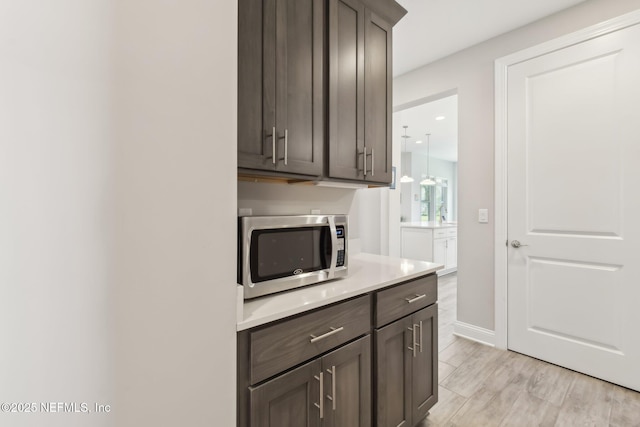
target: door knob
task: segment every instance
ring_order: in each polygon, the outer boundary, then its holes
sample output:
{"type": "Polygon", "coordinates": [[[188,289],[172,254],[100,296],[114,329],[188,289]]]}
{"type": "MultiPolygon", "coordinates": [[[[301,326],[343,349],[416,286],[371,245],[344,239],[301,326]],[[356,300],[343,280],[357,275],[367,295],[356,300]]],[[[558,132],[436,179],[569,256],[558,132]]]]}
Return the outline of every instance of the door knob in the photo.
{"type": "Polygon", "coordinates": [[[517,240],[513,240],[512,242],[511,240],[511,246],[514,248],[519,248],[523,246],[528,246],[530,245],[522,244],[517,240]]]}

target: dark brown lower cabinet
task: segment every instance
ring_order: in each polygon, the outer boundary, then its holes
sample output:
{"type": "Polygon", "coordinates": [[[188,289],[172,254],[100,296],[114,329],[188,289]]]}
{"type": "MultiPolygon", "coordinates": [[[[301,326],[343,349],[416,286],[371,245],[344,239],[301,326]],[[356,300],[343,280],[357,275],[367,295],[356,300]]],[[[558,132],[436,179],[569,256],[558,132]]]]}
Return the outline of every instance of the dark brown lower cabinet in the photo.
{"type": "Polygon", "coordinates": [[[376,397],[376,419],[378,427],[412,427],[424,418],[430,409],[437,401],[438,394],[437,361],[437,303],[411,314],[375,331],[377,392],[376,397]]]}
{"type": "Polygon", "coordinates": [[[428,274],[351,299],[238,332],[238,427],[413,427],[423,419],[437,400],[438,343],[437,338],[437,275],[428,274]]]}
{"type": "Polygon", "coordinates": [[[315,427],[320,425],[318,413],[313,404],[319,401],[319,388],[315,376],[320,370],[320,360],[315,360],[250,390],[251,414],[252,426],[259,427],[274,427],[278,426],[287,427],[315,427]]]}
{"type": "Polygon", "coordinates": [[[250,411],[251,427],[367,427],[371,426],[371,339],[368,335],[301,366],[255,387],[250,387],[250,411]]]}

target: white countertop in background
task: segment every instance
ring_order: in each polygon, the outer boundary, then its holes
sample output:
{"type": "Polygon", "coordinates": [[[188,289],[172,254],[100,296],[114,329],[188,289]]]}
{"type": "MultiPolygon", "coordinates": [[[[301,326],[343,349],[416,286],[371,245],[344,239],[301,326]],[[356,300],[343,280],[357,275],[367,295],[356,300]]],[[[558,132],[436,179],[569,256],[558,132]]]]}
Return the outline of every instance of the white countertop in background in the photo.
{"type": "Polygon", "coordinates": [[[336,302],[360,295],[414,278],[435,272],[443,268],[442,264],[362,253],[349,256],[349,273],[347,277],[246,301],[242,301],[242,286],[238,286],[238,317],[237,330],[240,331],[336,302]]]}
{"type": "Polygon", "coordinates": [[[418,222],[405,222],[401,223],[401,227],[410,228],[432,228],[430,229],[439,228],[453,228],[457,227],[457,222],[448,222],[438,223],[434,221],[425,222],[421,222],[417,221],[418,222]]]}

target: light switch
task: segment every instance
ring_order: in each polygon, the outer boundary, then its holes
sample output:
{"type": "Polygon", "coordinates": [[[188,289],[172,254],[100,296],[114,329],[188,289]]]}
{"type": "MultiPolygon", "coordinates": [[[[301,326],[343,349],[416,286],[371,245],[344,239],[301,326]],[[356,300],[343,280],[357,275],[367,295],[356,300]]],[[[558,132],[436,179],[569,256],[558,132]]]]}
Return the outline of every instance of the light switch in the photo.
{"type": "Polygon", "coordinates": [[[486,209],[482,208],[484,209],[479,209],[478,214],[478,222],[481,223],[488,223],[488,209],[486,209]]]}

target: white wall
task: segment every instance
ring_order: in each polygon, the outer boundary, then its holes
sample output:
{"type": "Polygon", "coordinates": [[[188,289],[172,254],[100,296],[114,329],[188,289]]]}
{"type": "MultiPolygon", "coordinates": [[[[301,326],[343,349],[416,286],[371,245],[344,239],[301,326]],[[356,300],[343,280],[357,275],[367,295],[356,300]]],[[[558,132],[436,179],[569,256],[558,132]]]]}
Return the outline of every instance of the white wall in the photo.
{"type": "Polygon", "coordinates": [[[26,0],[0,3],[0,263],[0,329],[3,339],[0,354],[0,402],[86,402],[112,405],[110,414],[0,414],[0,425],[23,426],[235,426],[235,375],[236,79],[236,2],[126,0],[60,1],[26,0]]]}
{"type": "Polygon", "coordinates": [[[493,205],[494,200],[494,60],[511,53],[552,39],[636,9],[640,8],[640,0],[590,0],[567,10],[460,52],[419,69],[394,79],[394,106],[400,106],[437,94],[457,89],[459,106],[458,217],[458,321],[493,330],[494,326],[494,243],[493,205]],[[490,208],[490,224],[480,224],[477,221],[478,208],[490,208]]]}
{"type": "Polygon", "coordinates": [[[115,92],[116,131],[114,152],[117,171],[115,182],[116,199],[114,203],[116,270],[112,291],[115,300],[116,422],[117,427],[160,426],[235,426],[235,360],[236,204],[237,1],[188,0],[177,2],[159,2],[155,0],[118,0],[115,18],[115,92]]]}
{"type": "MultiPolygon", "coordinates": [[[[70,0],[25,0],[14,2],[0,2],[0,337],[0,402],[95,402],[114,405],[114,354],[113,317],[116,313],[113,297],[113,223],[114,179],[116,172],[113,162],[110,99],[111,2],[107,0],[84,1],[70,0]]],[[[42,413],[37,406],[38,413],[0,413],[0,426],[111,426],[111,416],[67,413],[42,413]]]]}
{"type": "Polygon", "coordinates": [[[323,214],[349,214],[349,239],[357,239],[359,245],[360,231],[360,203],[356,193],[369,191],[369,189],[356,190],[352,189],[321,187],[303,184],[266,183],[241,181],[238,185],[237,190],[238,208],[251,208],[253,215],[303,215],[310,214],[312,209],[318,210],[323,214]]]}

